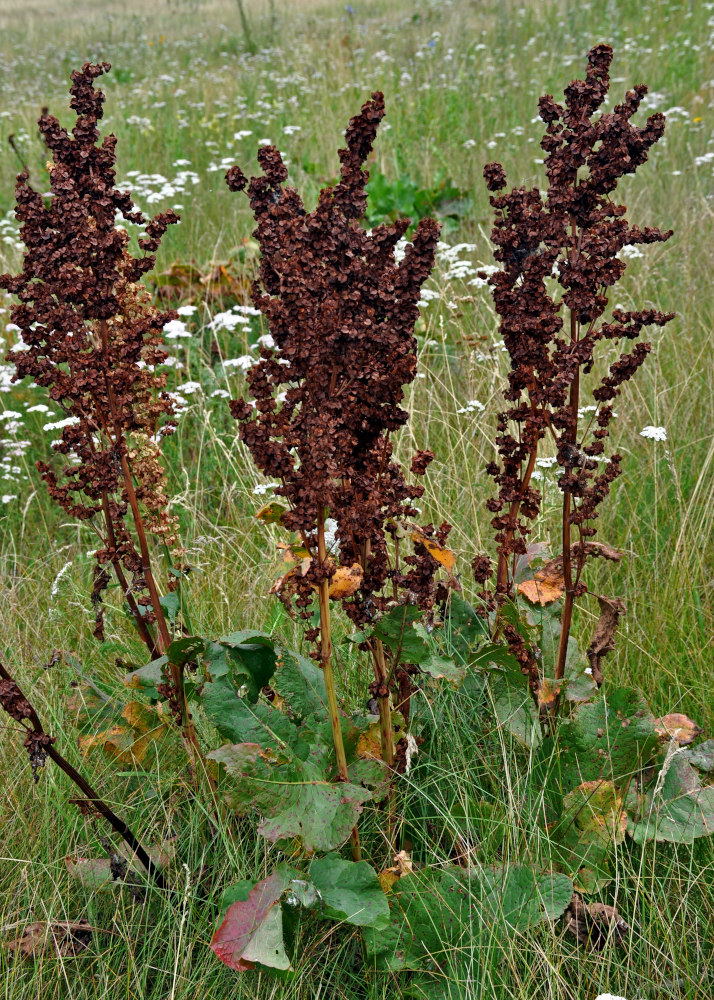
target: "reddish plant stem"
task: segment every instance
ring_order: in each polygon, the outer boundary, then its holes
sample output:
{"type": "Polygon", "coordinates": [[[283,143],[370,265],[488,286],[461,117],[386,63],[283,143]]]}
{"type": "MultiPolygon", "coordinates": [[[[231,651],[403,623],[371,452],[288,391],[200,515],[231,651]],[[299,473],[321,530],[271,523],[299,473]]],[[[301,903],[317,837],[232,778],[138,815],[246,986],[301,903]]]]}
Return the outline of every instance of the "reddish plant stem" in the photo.
{"type": "MultiPolygon", "coordinates": [[[[318,587],[320,622],[320,658],[324,678],[339,780],[343,782],[349,782],[348,769],[344,745],[332,663],[331,629],[329,597],[329,579],[323,579],[318,587]]],[[[321,507],[318,513],[317,526],[318,559],[321,566],[326,563],[325,521],[325,509],[321,507]]],[[[352,857],[355,862],[361,860],[361,849],[358,830],[356,825],[350,835],[352,857]]]]}
{"type": "MultiPolygon", "coordinates": [[[[111,561],[121,588],[137,627],[140,637],[147,647],[152,658],[156,658],[160,655],[153,637],[132,593],[118,557],[114,555],[111,561]]],[[[102,503],[109,545],[114,553],[116,550],[116,537],[110,512],[107,493],[103,491],[102,498],[102,503]]]]}
{"type": "MultiPolygon", "coordinates": [[[[162,873],[126,823],[118,817],[80,773],[67,761],[51,742],[42,745],[43,750],[72,781],[80,789],[87,800],[109,823],[128,845],[159,889],[166,888],[162,873]]],[[[20,698],[24,700],[29,708],[27,719],[32,729],[22,723],[24,728],[39,736],[48,737],[34,708],[25,696],[12,676],[0,662],[0,677],[12,684],[20,698]]]]}

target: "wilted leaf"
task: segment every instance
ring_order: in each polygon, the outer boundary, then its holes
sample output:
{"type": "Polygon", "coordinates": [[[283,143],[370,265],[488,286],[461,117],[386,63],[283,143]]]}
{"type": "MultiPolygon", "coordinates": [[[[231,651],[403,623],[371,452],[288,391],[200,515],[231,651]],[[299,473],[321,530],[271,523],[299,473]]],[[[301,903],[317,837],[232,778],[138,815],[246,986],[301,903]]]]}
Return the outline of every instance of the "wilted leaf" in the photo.
{"type": "Polygon", "coordinates": [[[600,616],[593,637],[587,651],[587,655],[590,662],[593,679],[599,688],[603,682],[603,676],[602,661],[605,655],[615,648],[614,637],[620,619],[626,612],[626,607],[622,599],[607,599],[599,596],[600,616]]]}
{"type": "Polygon", "coordinates": [[[168,721],[164,715],[160,704],[155,708],[136,702],[131,702],[123,709],[122,716],[128,725],[118,724],[95,733],[80,734],[78,741],[80,748],[85,754],[97,747],[101,747],[108,757],[122,764],[130,765],[143,762],[152,743],[157,742],[165,736],[169,728],[168,721]]]}
{"type": "Polygon", "coordinates": [[[540,706],[549,707],[553,705],[560,694],[564,683],[564,679],[559,680],[555,680],[547,678],[543,678],[538,691],[538,702],[540,706]]]}
{"type": "Polygon", "coordinates": [[[580,943],[593,950],[601,950],[609,940],[617,945],[623,942],[630,928],[615,907],[600,903],[585,904],[576,893],[573,897],[567,911],[565,924],[568,932],[575,936],[580,943]]]}
{"type": "Polygon", "coordinates": [[[61,921],[42,921],[30,923],[24,927],[21,934],[12,940],[5,942],[5,946],[11,951],[26,957],[40,957],[49,955],[61,958],[74,957],[86,950],[90,944],[94,930],[86,918],[78,921],[65,922],[61,921]]]}
{"type": "Polygon", "coordinates": [[[254,517],[264,523],[269,524],[280,524],[282,521],[282,517],[287,511],[287,507],[277,501],[273,501],[261,507],[256,513],[254,517]]]}
{"type": "Polygon", "coordinates": [[[284,970],[290,969],[290,961],[284,947],[281,908],[278,904],[281,896],[289,884],[292,874],[286,867],[281,866],[267,878],[255,884],[249,891],[246,898],[232,903],[228,908],[220,926],[213,936],[210,946],[219,959],[229,967],[238,971],[246,971],[255,968],[256,963],[269,968],[284,970]]]}
{"type": "Polygon", "coordinates": [[[329,597],[333,599],[338,600],[351,596],[361,587],[363,578],[363,569],[359,563],[356,563],[351,566],[339,566],[331,579],[329,589],[329,597]]]}
{"type": "Polygon", "coordinates": [[[573,878],[580,877],[578,873],[583,868],[587,869],[586,881],[593,885],[602,883],[610,875],[606,863],[612,848],[624,840],[627,824],[627,814],[623,807],[624,793],[610,781],[585,781],[563,797],[563,815],[549,830],[552,843],[552,857],[573,878]]]}
{"type": "Polygon", "coordinates": [[[80,729],[85,729],[89,727],[96,729],[114,719],[120,714],[121,705],[95,685],[84,682],[77,682],[73,684],[71,693],[66,699],[66,704],[69,711],[75,714],[75,725],[80,729]]]}
{"type": "Polygon", "coordinates": [[[378,929],[387,927],[389,923],[389,906],[375,871],[367,862],[346,861],[333,853],[310,863],[309,878],[320,894],[324,908],[324,916],[358,926],[368,926],[378,929]]]}
{"type": "Polygon", "coordinates": [[[109,858],[99,858],[93,859],[89,858],[66,856],[65,865],[70,876],[78,881],[88,889],[95,890],[100,888],[113,881],[109,858]]]}
{"type": "Polygon", "coordinates": [[[689,746],[703,731],[695,722],[685,715],[680,713],[671,713],[663,717],[655,719],[655,729],[659,736],[666,740],[675,739],[680,746],[689,746]]]}
{"type": "Polygon", "coordinates": [[[162,656],[143,667],[126,675],[123,682],[130,688],[143,690],[151,697],[158,698],[158,687],[165,682],[163,668],[169,662],[167,656],[162,656]]]}

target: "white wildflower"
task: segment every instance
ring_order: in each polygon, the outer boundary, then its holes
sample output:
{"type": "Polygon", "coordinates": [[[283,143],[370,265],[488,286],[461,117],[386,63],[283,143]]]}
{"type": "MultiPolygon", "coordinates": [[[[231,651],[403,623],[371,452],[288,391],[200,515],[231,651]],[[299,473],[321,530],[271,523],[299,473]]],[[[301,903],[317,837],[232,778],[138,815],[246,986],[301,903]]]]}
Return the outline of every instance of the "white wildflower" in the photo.
{"type": "Polygon", "coordinates": [[[191,316],[197,311],[197,307],[195,305],[187,304],[179,307],[176,311],[180,316],[191,316]]]}
{"type": "Polygon", "coordinates": [[[191,337],[191,334],[188,330],[185,323],[180,320],[170,320],[163,328],[164,335],[166,339],[174,339],[191,337]]]}
{"type": "Polygon", "coordinates": [[[640,431],[640,436],[658,441],[667,441],[667,433],[665,428],[648,425],[640,431]]]}
{"type": "Polygon", "coordinates": [[[472,399],[467,402],[465,407],[460,408],[455,412],[460,413],[484,412],[486,406],[476,399],[472,399]]]}
{"type": "Polygon", "coordinates": [[[43,425],[43,430],[46,431],[55,430],[78,424],[80,421],[78,417],[74,416],[70,416],[58,421],[49,423],[43,425]]]}

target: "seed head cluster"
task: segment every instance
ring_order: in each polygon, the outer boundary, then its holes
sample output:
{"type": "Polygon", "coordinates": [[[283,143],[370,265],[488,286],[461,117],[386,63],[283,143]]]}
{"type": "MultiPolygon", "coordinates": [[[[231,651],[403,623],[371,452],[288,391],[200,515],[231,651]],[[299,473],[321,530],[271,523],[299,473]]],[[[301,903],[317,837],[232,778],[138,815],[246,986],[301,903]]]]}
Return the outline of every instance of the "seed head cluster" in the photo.
{"type": "MultiPolygon", "coordinates": [[[[485,166],[484,175],[496,216],[491,235],[500,269],[488,277],[511,365],[505,397],[511,406],[498,415],[498,459],[487,467],[499,487],[497,496],[489,501],[499,552],[498,593],[510,591],[509,560],[525,551],[530,522],[539,512],[542,494],[530,484],[538,443],[548,434],[553,439],[560,468],[559,488],[569,497],[568,523],[578,527],[581,538],[596,533],[590,522],[599,516],[597,509],[621,470],[619,453],[602,460],[613,414],[612,401],[645,360],[652,345],[640,341],[614,361],[591,393],[598,406],[593,419],[582,434],[577,426],[583,376],[589,375],[602,341],[636,341],[644,327],[665,325],[673,316],[653,309],[627,311],[617,308],[607,320],[608,291],[623,275],[626,265],[618,255],[626,246],[666,241],[672,233],[628,224],[625,207],[610,198],[620,178],[636,171],[665,130],[664,115],[654,113],[641,128],[630,122],[648,89],[637,85],[611,112],[596,113],[607,97],[612,50],[605,44],[590,50],[585,80],[575,80],[566,88],[564,105],[547,95],[539,100],[540,117],[547,127],[541,145],[546,153],[547,190],[519,188],[500,195],[507,182],[504,168],[496,162],[485,166]]],[[[478,582],[486,581],[490,569],[481,557],[475,567],[478,582]]]]}
{"type": "MultiPolygon", "coordinates": [[[[418,515],[413,503],[424,489],[406,482],[403,470],[393,458],[392,434],[406,423],[409,414],[401,407],[405,388],[416,376],[416,341],[413,333],[420,290],[432,266],[440,226],[432,219],[421,220],[400,264],[395,263],[394,247],[410,225],[406,219],[365,231],[359,223],[366,211],[366,161],[385,111],[383,94],[375,93],[348,125],[338,184],[321,190],[316,210],[307,212],[296,189],[283,186],[288,172],[276,147],[263,147],[257,157],[264,174],[248,181],[237,166],[227,172],[227,183],[233,192],[247,188],[263,258],[252,299],[266,318],[274,346],[261,349],[260,361],[247,376],[254,406],[241,399],[231,402],[231,413],[241,422],[240,435],[263,473],[282,482],[276,492],[287,500],[289,508],[281,519],[287,528],[300,533],[312,551],[315,546],[315,527],[321,510],[335,520],[340,564],[364,568],[361,589],[344,605],[355,622],[363,623],[385,603],[379,593],[388,577],[420,603],[433,602],[435,562],[422,544],[405,558],[401,570],[389,565],[388,537],[398,521],[418,515]]],[[[308,573],[298,581],[298,605],[305,608],[312,598],[314,584],[335,572],[336,560],[314,561],[308,573]]],[[[414,456],[410,471],[421,476],[434,455],[426,450],[414,456]]],[[[433,536],[433,525],[422,530],[433,536]]]]}
{"type": "Polygon", "coordinates": [[[45,111],[39,120],[39,131],[52,157],[48,165],[51,194],[43,195],[31,186],[27,170],[19,175],[16,188],[17,216],[26,250],[21,274],[0,276],[0,285],[18,297],[11,319],[20,328],[25,349],[8,356],[16,365],[15,380],[27,377],[46,389],[68,418],[54,449],[68,458],[61,471],[46,463],[37,463],[51,495],[69,515],[82,521],[100,520],[104,542],[96,554],[98,562],[93,598],[97,609],[97,634],[101,634],[101,593],[109,579],[105,567],[111,563],[131,576],[130,591],[145,605],[142,561],[126,519],[129,501],[122,461],[129,465],[148,528],[175,545],[175,522],[166,512],[164,474],[159,462],[158,430],[163,420],[163,434],[171,429],[172,401],[165,389],[166,377],[154,371],[168,357],[161,340],[162,327],[175,314],[156,310],[139,279],[154,266],[154,254],[166,230],[179,219],[172,211],[148,220],[134,207],[129,194],[115,188],[115,136],[100,138],[98,124],[103,115],[104,94],[93,83],[110,65],[86,65],[71,74],[71,106],[78,116],[71,134],[45,111]],[[135,258],[127,251],[128,232],[114,221],[118,216],[131,223],[147,225],[139,241],[141,255],[135,258]]]}

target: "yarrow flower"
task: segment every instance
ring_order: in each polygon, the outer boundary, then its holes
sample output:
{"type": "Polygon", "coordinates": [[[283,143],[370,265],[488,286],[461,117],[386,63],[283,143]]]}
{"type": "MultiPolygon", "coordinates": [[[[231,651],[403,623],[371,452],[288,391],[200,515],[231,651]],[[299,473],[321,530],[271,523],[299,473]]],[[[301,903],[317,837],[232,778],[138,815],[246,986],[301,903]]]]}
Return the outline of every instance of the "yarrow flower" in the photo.
{"type": "Polygon", "coordinates": [[[657,441],[667,441],[667,433],[665,428],[649,425],[640,430],[640,436],[657,441]]]}

